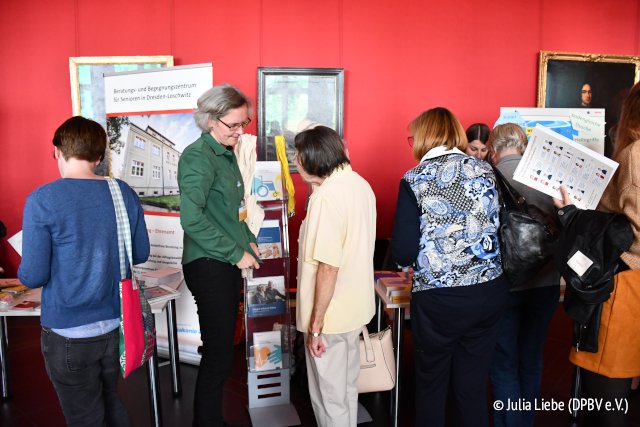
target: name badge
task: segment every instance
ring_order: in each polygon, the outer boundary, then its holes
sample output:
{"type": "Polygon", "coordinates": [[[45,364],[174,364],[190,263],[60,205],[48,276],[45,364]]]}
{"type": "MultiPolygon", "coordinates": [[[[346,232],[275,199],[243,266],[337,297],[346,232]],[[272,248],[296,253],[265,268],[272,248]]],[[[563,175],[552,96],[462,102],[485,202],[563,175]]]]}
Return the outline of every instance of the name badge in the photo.
{"type": "Polygon", "coordinates": [[[245,221],[247,218],[247,207],[243,199],[239,208],[239,221],[245,221]]]}

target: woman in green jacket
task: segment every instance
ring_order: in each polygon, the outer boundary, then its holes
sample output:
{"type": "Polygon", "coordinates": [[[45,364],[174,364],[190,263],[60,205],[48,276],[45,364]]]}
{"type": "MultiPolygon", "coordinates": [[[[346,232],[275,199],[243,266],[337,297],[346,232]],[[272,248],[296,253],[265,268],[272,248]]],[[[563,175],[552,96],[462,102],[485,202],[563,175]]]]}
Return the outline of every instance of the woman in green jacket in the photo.
{"type": "Polygon", "coordinates": [[[193,295],[197,305],[203,349],[195,390],[193,426],[223,426],[222,401],[224,384],[232,367],[233,339],[238,306],[241,296],[241,268],[259,268],[255,238],[245,222],[246,212],[243,181],[233,149],[244,129],[250,122],[250,100],[235,87],[224,84],[212,87],[199,98],[194,116],[196,123],[203,131],[201,137],[187,147],[181,155],[178,167],[178,179],[181,196],[181,224],[184,230],[183,270],[187,286],[193,295]]]}

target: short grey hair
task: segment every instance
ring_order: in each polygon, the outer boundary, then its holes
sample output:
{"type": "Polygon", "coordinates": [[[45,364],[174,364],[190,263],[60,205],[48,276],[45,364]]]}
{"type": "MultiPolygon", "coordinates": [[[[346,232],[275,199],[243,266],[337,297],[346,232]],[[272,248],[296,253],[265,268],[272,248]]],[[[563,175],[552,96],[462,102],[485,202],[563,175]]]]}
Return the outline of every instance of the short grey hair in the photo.
{"type": "Polygon", "coordinates": [[[496,126],[490,134],[489,142],[493,147],[496,154],[508,148],[516,148],[520,154],[523,154],[527,145],[527,137],[522,127],[514,123],[507,123],[496,126]]]}
{"type": "Polygon", "coordinates": [[[208,124],[209,119],[218,119],[226,115],[229,111],[246,105],[251,113],[251,100],[237,88],[231,85],[225,83],[213,87],[205,92],[198,98],[196,110],[194,112],[194,118],[197,126],[205,132],[211,131],[208,124]]]}

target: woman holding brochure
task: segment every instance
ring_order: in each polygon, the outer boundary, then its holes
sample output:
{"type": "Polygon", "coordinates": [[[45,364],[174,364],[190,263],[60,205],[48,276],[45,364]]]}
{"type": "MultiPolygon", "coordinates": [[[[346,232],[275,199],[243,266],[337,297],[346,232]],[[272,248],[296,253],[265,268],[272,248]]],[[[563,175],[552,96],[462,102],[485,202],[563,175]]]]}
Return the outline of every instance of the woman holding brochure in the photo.
{"type": "MultiPolygon", "coordinates": [[[[534,408],[535,399],[539,398],[542,373],[542,364],[543,350],[549,324],[557,306],[559,297],[559,275],[551,258],[544,267],[525,285],[511,289],[507,309],[500,323],[498,337],[490,371],[494,400],[504,402],[517,402],[524,398],[534,408]]],[[[489,139],[495,151],[496,168],[502,175],[529,203],[538,207],[548,218],[555,218],[555,211],[551,197],[513,180],[512,176],[521,159],[527,145],[527,138],[521,126],[511,123],[495,126],[489,139]]],[[[494,427],[517,427],[534,426],[535,409],[518,411],[494,410],[494,427]]]]}
{"type": "MultiPolygon", "coordinates": [[[[570,351],[570,361],[580,367],[580,376],[582,384],[581,397],[601,399],[616,409],[608,410],[604,406],[599,410],[585,412],[585,425],[606,427],[627,426],[627,418],[625,410],[617,410],[616,403],[625,400],[629,395],[632,378],[640,375],[640,344],[634,339],[640,335],[640,297],[635,289],[640,283],[640,82],[632,88],[623,105],[617,132],[614,154],[614,158],[619,164],[618,169],[606,189],[598,206],[598,210],[607,212],[624,214],[630,222],[634,235],[631,247],[621,255],[615,279],[615,289],[606,303],[611,305],[607,333],[607,337],[618,336],[625,337],[624,341],[615,339],[599,340],[598,353],[570,351]],[[604,365],[604,360],[616,362],[604,365]]],[[[555,204],[559,208],[572,204],[570,197],[566,189],[562,188],[563,201],[556,200],[555,204]]],[[[606,308],[602,310],[605,318],[606,308]]]]}
{"type": "Polygon", "coordinates": [[[246,223],[246,207],[244,203],[244,184],[233,149],[250,121],[250,100],[234,86],[223,84],[209,89],[198,100],[194,116],[196,124],[203,130],[201,137],[186,148],[179,159],[178,180],[181,196],[181,224],[184,230],[183,269],[186,284],[194,297],[198,311],[203,350],[195,389],[193,426],[223,426],[223,386],[232,368],[233,342],[238,307],[241,297],[241,268],[259,268],[256,241],[246,223]]]}

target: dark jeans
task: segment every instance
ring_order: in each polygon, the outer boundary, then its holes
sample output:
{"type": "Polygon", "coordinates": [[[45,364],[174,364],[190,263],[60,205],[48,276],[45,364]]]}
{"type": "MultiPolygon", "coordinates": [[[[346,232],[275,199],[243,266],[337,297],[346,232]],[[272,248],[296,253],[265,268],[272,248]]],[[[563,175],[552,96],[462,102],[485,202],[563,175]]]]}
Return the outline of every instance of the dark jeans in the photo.
{"type": "MultiPolygon", "coordinates": [[[[559,293],[559,285],[510,292],[508,306],[500,324],[496,347],[490,371],[494,400],[500,400],[506,407],[507,401],[516,402],[520,399],[526,399],[534,409],[535,399],[539,398],[543,363],[543,349],[550,321],[558,305],[559,293]]],[[[500,411],[494,410],[494,427],[518,427],[533,426],[535,414],[535,410],[509,411],[504,409],[500,411]]]]}
{"type": "Polygon", "coordinates": [[[509,288],[506,281],[502,277],[483,284],[450,288],[430,289],[412,294],[411,309],[411,321],[414,344],[416,379],[416,426],[441,427],[445,425],[446,401],[450,384],[452,389],[455,423],[459,426],[480,427],[489,425],[487,409],[487,379],[489,366],[495,345],[498,324],[507,302],[509,288]]]}
{"type": "Polygon", "coordinates": [[[65,338],[44,327],[41,334],[41,347],[48,375],[56,391],[68,426],[112,426],[117,427],[130,425],[128,414],[117,393],[117,384],[120,372],[119,359],[119,334],[118,329],[100,336],[88,338],[65,338]]]}
{"type": "Polygon", "coordinates": [[[203,345],[202,355],[195,388],[193,426],[223,426],[223,386],[231,371],[233,356],[233,342],[238,306],[240,301],[242,284],[241,271],[234,265],[207,258],[200,258],[183,266],[185,281],[196,302],[203,345]]]}

